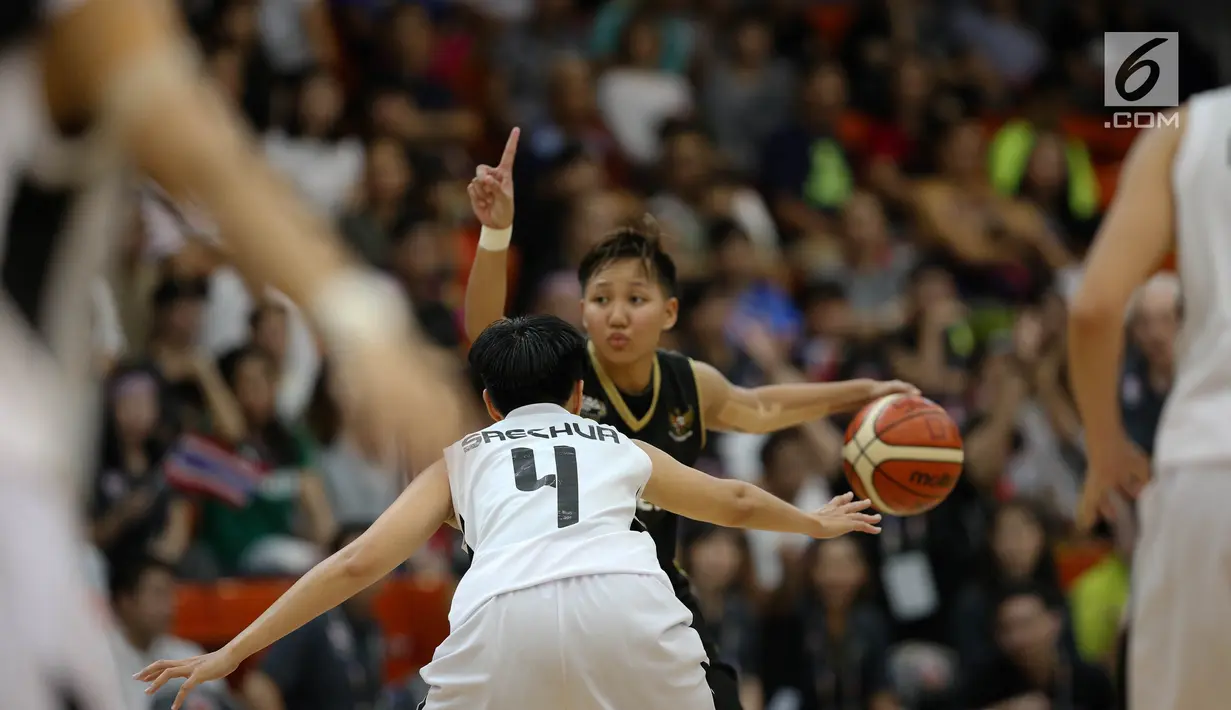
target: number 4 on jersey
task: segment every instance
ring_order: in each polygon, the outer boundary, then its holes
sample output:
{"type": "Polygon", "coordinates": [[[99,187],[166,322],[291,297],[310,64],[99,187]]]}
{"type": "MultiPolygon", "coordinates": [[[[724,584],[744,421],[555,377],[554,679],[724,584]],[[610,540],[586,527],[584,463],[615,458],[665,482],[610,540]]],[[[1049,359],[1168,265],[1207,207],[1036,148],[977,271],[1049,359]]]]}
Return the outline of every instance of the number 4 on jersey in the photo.
{"type": "Polygon", "coordinates": [[[557,488],[557,502],[558,528],[564,528],[579,522],[578,468],[575,448],[570,446],[555,446],[554,451],[555,472],[539,478],[533,450],[528,448],[515,448],[511,451],[515,483],[518,490],[526,492],[534,492],[545,486],[557,488]]]}

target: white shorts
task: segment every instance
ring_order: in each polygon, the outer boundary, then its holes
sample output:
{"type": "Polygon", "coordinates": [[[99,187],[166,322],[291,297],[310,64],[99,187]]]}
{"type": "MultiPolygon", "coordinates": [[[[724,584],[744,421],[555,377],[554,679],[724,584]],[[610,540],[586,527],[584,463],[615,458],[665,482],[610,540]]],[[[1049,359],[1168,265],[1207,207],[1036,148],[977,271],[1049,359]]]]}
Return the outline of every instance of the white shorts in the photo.
{"type": "Polygon", "coordinates": [[[676,598],[665,578],[632,574],[610,574],[568,578],[493,597],[468,618],[437,648],[432,662],[420,672],[431,688],[425,702],[426,710],[711,710],[715,706],[702,664],[708,660],[699,637],[690,626],[692,613],[676,598]]]}
{"type": "Polygon", "coordinates": [[[91,590],[84,562],[87,558],[77,510],[61,491],[35,489],[27,480],[0,477],[0,708],[28,710],[63,710],[66,706],[86,710],[124,710],[118,675],[108,640],[108,605],[91,590]]]}
{"type": "Polygon", "coordinates": [[[1224,710],[1231,705],[1231,672],[1227,672],[1231,651],[1231,474],[1231,470],[1190,470],[1162,473],[1147,488],[1137,504],[1141,528],[1134,555],[1128,679],[1129,710],[1224,710]]]}

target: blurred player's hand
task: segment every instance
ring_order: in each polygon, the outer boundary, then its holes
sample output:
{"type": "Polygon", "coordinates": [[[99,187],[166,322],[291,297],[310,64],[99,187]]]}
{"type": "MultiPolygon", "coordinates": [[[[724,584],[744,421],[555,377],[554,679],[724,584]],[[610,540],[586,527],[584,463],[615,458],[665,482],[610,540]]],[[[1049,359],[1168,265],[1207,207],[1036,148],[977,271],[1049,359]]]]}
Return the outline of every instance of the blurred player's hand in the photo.
{"type": "Polygon", "coordinates": [[[1087,441],[1088,470],[1077,517],[1078,530],[1089,531],[1100,519],[1115,520],[1114,497],[1121,493],[1135,497],[1148,482],[1150,477],[1150,463],[1148,457],[1126,437],[1122,436],[1109,442],[1087,441]]]}
{"type": "MultiPolygon", "coordinates": [[[[349,425],[367,442],[395,442],[399,454],[412,473],[423,469],[441,457],[444,449],[464,435],[465,394],[469,391],[454,357],[425,342],[374,341],[337,355],[336,361],[340,400],[349,425]]],[[[373,453],[382,453],[377,446],[373,453]]]]}
{"type": "Polygon", "coordinates": [[[204,683],[220,679],[232,673],[243,659],[235,658],[226,647],[215,652],[182,660],[159,660],[133,676],[136,680],[150,683],[145,692],[149,695],[153,695],[169,681],[176,678],[186,678],[173,701],[172,710],[180,710],[188,693],[194,688],[204,683]]]}
{"type": "Polygon", "coordinates": [[[872,534],[879,534],[881,530],[878,526],[882,515],[863,513],[872,506],[870,499],[855,500],[853,491],[835,497],[820,509],[813,514],[821,524],[819,533],[814,537],[823,539],[832,538],[853,532],[862,532],[872,534]]]}
{"type": "Polygon", "coordinates": [[[514,219],[514,196],[513,169],[520,133],[520,128],[513,128],[509,136],[500,163],[495,167],[480,164],[476,169],[476,176],[470,183],[467,190],[474,213],[483,226],[493,229],[507,229],[511,227],[514,219]]]}

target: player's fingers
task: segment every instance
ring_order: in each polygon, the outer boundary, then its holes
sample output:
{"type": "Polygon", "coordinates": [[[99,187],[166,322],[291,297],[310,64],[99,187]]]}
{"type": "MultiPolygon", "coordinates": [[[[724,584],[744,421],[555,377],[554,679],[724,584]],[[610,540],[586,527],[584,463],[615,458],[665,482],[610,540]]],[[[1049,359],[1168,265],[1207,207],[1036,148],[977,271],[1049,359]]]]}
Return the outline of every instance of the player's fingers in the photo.
{"type": "Polygon", "coordinates": [[[514,127],[511,131],[502,155],[499,168],[507,171],[511,171],[513,167],[520,135],[520,128],[514,127]]]}
{"type": "Polygon", "coordinates": [[[878,526],[867,523],[860,523],[856,529],[861,532],[868,534],[876,535],[881,533],[882,529],[878,526]]]}
{"type": "Polygon", "coordinates": [[[476,167],[476,171],[475,175],[476,179],[481,179],[487,176],[495,169],[490,166],[486,165],[480,165],[476,167]]]}
{"type": "Polygon", "coordinates": [[[180,710],[189,693],[201,683],[201,678],[196,671],[183,683],[178,692],[171,710],[180,710]]]}
{"type": "Polygon", "coordinates": [[[1089,532],[1097,522],[1099,504],[1102,498],[1102,486],[1088,481],[1079,504],[1076,522],[1077,528],[1080,532],[1089,532]]]}
{"type": "Polygon", "coordinates": [[[852,517],[862,522],[872,524],[877,524],[882,520],[882,516],[879,514],[875,514],[856,513],[852,517]]]}
{"type": "Polygon", "coordinates": [[[133,676],[135,680],[148,681],[154,678],[164,670],[182,662],[183,661],[165,660],[160,660],[151,664],[133,676]]]}
{"type": "Polygon", "coordinates": [[[846,493],[836,496],[831,499],[830,504],[835,506],[842,505],[851,501],[854,496],[853,492],[848,491],[846,493]]]}
{"type": "Polygon", "coordinates": [[[151,695],[155,693],[171,679],[188,675],[179,667],[173,667],[164,670],[145,690],[146,695],[151,695]]]}
{"type": "Polygon", "coordinates": [[[840,507],[839,511],[845,514],[854,513],[871,508],[872,502],[868,499],[864,499],[846,503],[840,507]]]}

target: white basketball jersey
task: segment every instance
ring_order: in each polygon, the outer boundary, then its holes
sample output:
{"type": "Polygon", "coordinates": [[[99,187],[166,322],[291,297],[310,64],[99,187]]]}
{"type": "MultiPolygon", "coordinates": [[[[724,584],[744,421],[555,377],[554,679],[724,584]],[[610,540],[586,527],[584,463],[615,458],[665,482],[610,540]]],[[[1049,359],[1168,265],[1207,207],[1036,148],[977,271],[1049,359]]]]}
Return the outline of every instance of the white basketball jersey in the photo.
{"type": "Polygon", "coordinates": [[[1197,95],[1189,101],[1182,136],[1172,168],[1177,267],[1181,285],[1184,318],[1176,345],[1176,376],[1160,422],[1155,451],[1156,462],[1161,466],[1219,464],[1231,463],[1231,437],[1226,426],[1231,419],[1231,87],[1197,95]]]}
{"type": "Polygon", "coordinates": [[[66,473],[82,474],[96,406],[91,368],[92,289],[111,252],[111,236],[120,213],[123,184],[118,155],[102,149],[96,132],[81,140],[67,140],[58,133],[48,115],[41,71],[34,46],[41,21],[79,4],[79,0],[48,0],[26,10],[29,23],[23,31],[7,36],[0,46],[0,456],[4,460],[0,476],[27,475],[41,481],[66,473]]]}
{"type": "Polygon", "coordinates": [[[662,576],[663,584],[669,584],[658,563],[654,543],[648,534],[631,530],[639,494],[651,476],[651,460],[633,441],[613,428],[574,415],[554,404],[536,404],[516,409],[502,421],[462,439],[445,451],[454,508],[466,543],[473,554],[471,566],[456,588],[449,617],[454,629],[490,597],[555,580],[591,574],[630,573],[662,576]]]}

